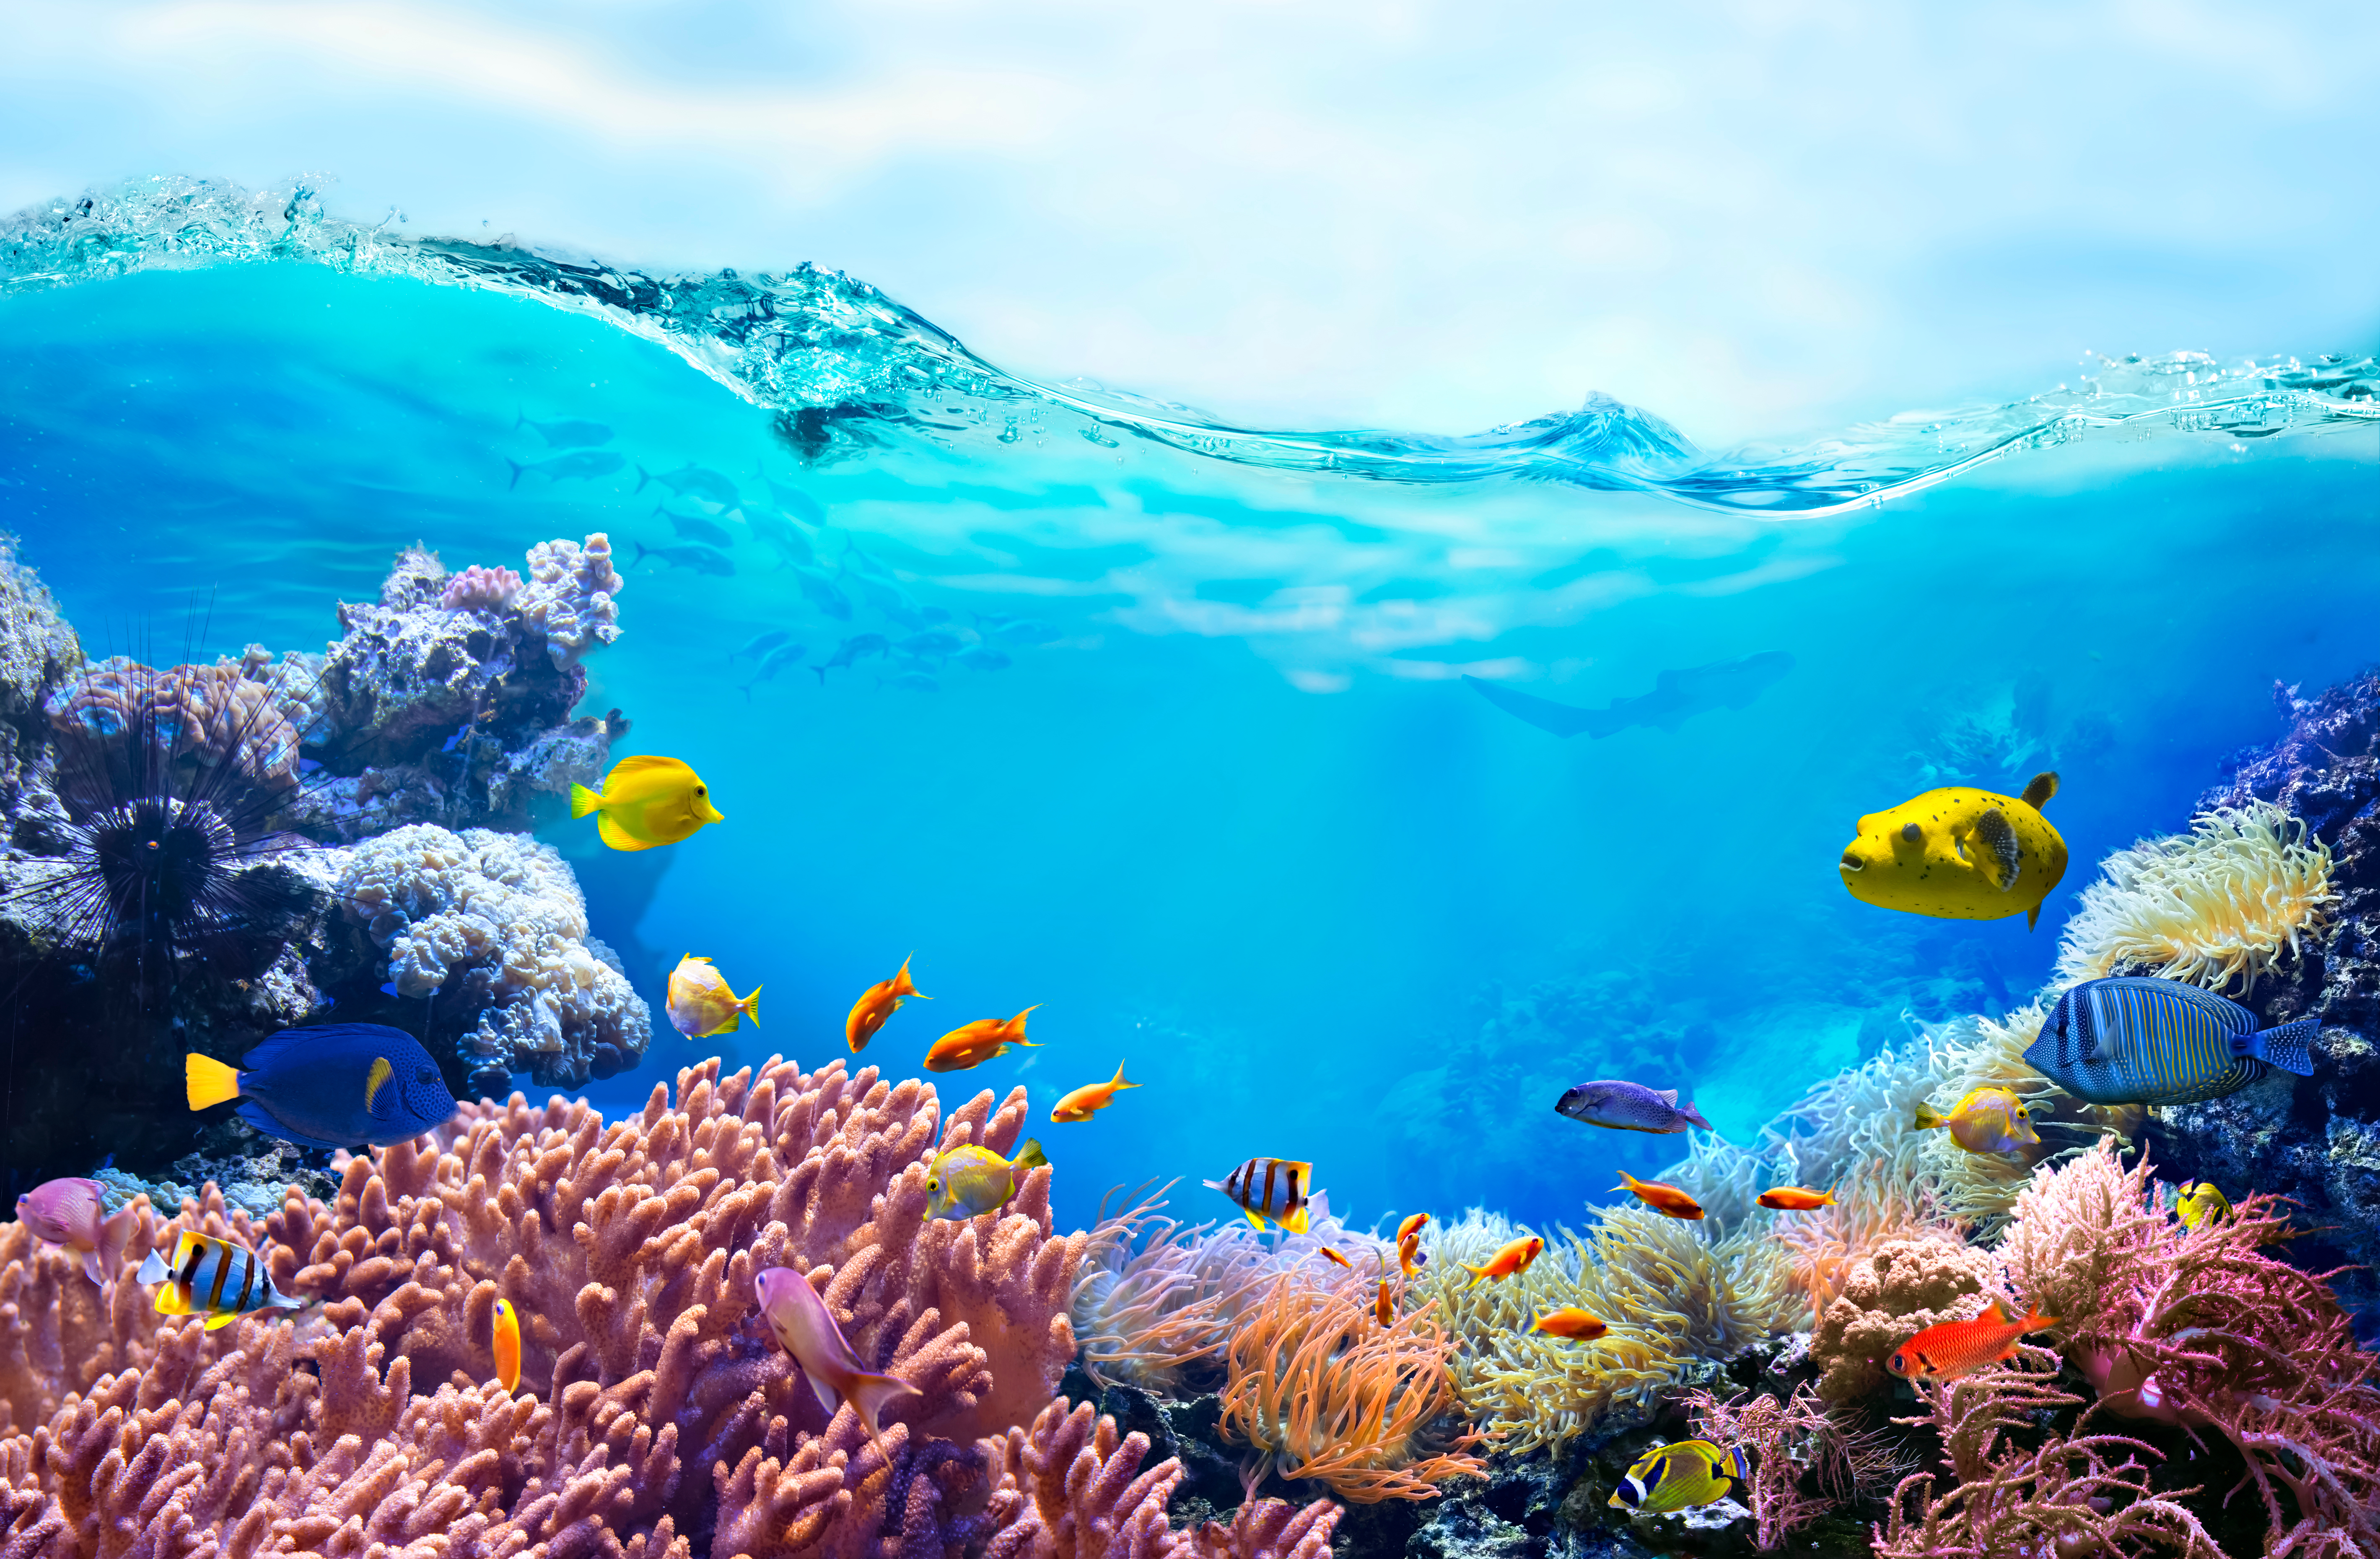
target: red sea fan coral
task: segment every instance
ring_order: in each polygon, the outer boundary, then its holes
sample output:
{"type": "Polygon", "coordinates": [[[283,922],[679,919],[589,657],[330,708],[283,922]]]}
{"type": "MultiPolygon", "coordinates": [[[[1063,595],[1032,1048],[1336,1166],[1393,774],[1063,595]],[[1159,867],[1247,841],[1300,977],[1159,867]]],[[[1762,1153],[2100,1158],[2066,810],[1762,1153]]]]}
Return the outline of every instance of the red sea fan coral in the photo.
{"type": "Polygon", "coordinates": [[[2221,1432],[2240,1449],[2268,1519],[2267,1554],[2328,1558],[2380,1553],[2380,1358],[2356,1345],[2350,1321],[2324,1280],[2265,1253],[2289,1232],[2272,1198],[2249,1196],[2231,1215],[2186,1231],[2160,1204],[2146,1160],[2126,1172],[2107,1145],[2053,1172],[2041,1172],[2022,1197],[2001,1254],[2021,1293],[2063,1316],[2068,1356],[2094,1383],[2107,1412],[2221,1432]]]}

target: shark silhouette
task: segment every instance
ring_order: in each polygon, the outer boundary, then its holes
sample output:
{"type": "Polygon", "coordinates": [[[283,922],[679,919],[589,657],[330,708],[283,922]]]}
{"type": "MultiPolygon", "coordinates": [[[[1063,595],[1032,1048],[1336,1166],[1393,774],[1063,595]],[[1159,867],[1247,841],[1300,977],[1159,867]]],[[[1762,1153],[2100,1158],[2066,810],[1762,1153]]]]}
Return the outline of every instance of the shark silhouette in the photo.
{"type": "Polygon", "coordinates": [[[1794,666],[1793,656],[1784,652],[1769,652],[1737,660],[1658,672],[1653,691],[1641,697],[1621,699],[1601,709],[1581,709],[1526,694],[1466,674],[1463,680],[1491,703],[1528,724],[1565,738],[1584,733],[1597,739],[1635,725],[1671,730],[1694,714],[1719,708],[1742,709],[1794,666]]]}

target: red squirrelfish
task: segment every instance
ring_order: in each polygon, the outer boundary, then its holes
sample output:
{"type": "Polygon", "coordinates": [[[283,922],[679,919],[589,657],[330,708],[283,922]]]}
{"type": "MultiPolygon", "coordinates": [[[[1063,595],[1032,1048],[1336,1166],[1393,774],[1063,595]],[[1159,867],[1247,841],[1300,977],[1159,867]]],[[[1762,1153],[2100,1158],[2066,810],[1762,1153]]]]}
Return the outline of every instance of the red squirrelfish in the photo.
{"type": "Polygon", "coordinates": [[[111,1216],[105,1213],[103,1185],[86,1178],[59,1178],[43,1183],[18,1198],[18,1218],[42,1239],[80,1252],[84,1273],[96,1284],[109,1283],[120,1265],[135,1231],[136,1212],[129,1205],[111,1216]]]}
{"type": "Polygon", "coordinates": [[[896,1377],[868,1371],[852,1349],[820,1296],[806,1277],[787,1268],[768,1268],[757,1275],[756,1289],[773,1338],[798,1364],[821,1405],[832,1417],[842,1403],[848,1402],[872,1439],[880,1441],[880,1415],[886,1407],[923,1393],[896,1377]]]}
{"type": "Polygon", "coordinates": [[[1525,1271],[1545,1248],[1542,1238],[1532,1235],[1514,1238],[1501,1247],[1485,1265],[1475,1267],[1463,1262],[1465,1270],[1475,1273],[1472,1287],[1488,1279],[1500,1279],[1525,1271]]]}
{"type": "Polygon", "coordinates": [[[1677,1188],[1662,1183],[1638,1180],[1623,1172],[1620,1172],[1624,1187],[1650,1207],[1670,1217],[1688,1220],[1698,1220],[1705,1217],[1705,1211],[1691,1196],[1677,1188]]]}
{"type": "Polygon", "coordinates": [[[1985,1365],[2013,1358],[2022,1334],[2056,1324],[2058,1318],[2029,1312],[2021,1320],[2010,1320],[2004,1305],[1997,1299],[1979,1316],[1972,1320],[1937,1324],[1922,1331],[1896,1350],[1886,1362],[1890,1372],[1908,1379],[1954,1380],[1975,1372],[1985,1365]]]}

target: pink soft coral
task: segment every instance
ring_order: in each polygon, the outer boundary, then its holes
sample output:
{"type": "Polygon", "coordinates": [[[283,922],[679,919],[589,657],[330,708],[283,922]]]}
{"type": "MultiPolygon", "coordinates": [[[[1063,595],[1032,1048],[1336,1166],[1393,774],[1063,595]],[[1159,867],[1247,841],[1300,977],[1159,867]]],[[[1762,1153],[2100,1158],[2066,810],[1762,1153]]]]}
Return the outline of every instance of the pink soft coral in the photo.
{"type": "Polygon", "coordinates": [[[2020,1197],[2002,1255],[2012,1282],[2034,1304],[2063,1317],[2068,1357],[2090,1379],[2109,1413],[2221,1432],[2239,1447],[2269,1518],[2265,1553],[2330,1559],[2380,1552],[2380,1358],[2356,1345],[2349,1320],[2322,1277],[2278,1261],[2263,1249],[2290,1235],[2271,1197],[2248,1196],[2232,1216],[2186,1230],[2159,1203],[2146,1160],[2126,1172],[2105,1144],[2035,1180],[2020,1197]]]}
{"type": "Polygon", "coordinates": [[[511,603],[525,583],[519,574],[506,566],[489,567],[473,565],[450,577],[441,598],[440,606],[448,611],[499,609],[511,603]]]}

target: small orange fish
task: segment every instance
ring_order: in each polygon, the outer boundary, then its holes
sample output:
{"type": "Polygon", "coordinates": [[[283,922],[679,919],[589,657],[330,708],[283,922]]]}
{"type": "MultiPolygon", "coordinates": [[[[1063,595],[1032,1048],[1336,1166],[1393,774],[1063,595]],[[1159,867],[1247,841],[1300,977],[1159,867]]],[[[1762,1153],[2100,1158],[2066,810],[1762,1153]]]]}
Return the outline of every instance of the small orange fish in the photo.
{"type": "Polygon", "coordinates": [[[1973,1373],[1987,1364],[2013,1358],[2022,1334],[2056,1324],[2058,1318],[2029,1312],[2021,1320],[2010,1320],[2004,1305],[1997,1297],[1986,1310],[1973,1320],[1942,1323],[1925,1329],[1901,1346],[1885,1361],[1891,1373],[1910,1379],[1953,1380],[1973,1373]]]}
{"type": "Polygon", "coordinates": [[[1705,1211],[1693,1198],[1678,1188],[1663,1183],[1638,1180],[1620,1171],[1624,1187],[1653,1209],[1671,1217],[1697,1221],[1705,1217],[1705,1211]]]}
{"type": "Polygon", "coordinates": [[[1538,1316],[1530,1329],[1535,1332],[1572,1340],[1589,1341],[1604,1336],[1609,1328],[1607,1322],[1578,1307],[1563,1307],[1538,1316]]]}
{"type": "Polygon", "coordinates": [[[1834,1203],[1835,1200],[1830,1191],[1816,1191],[1796,1187],[1781,1187],[1764,1191],[1755,1199],[1759,1206],[1782,1211],[1808,1211],[1834,1203]]]}
{"type": "Polygon", "coordinates": [[[1075,1123],[1087,1121],[1099,1110],[1111,1103],[1119,1090],[1142,1086],[1124,1079],[1123,1063],[1120,1062],[1115,1077],[1108,1082],[1087,1085],[1069,1091],[1053,1106],[1050,1116],[1052,1123],[1075,1123]]]}
{"type": "Polygon", "coordinates": [[[966,1070],[1000,1055],[1011,1045],[1027,1048],[1042,1048],[1025,1039],[1026,1016],[1038,1007],[1038,1004],[1006,1020],[981,1019],[965,1025],[945,1034],[931,1044],[922,1065],[929,1071],[966,1070]]]}
{"type": "Polygon", "coordinates": [[[1420,1252],[1420,1231],[1430,1218],[1426,1212],[1410,1215],[1402,1221],[1396,1236],[1396,1249],[1402,1275],[1408,1278],[1413,1277],[1427,1259],[1420,1252]]]}
{"type": "Polygon", "coordinates": [[[905,958],[895,977],[869,986],[854,1005],[846,1018],[846,1041],[852,1053],[858,1054],[908,996],[930,1000],[917,990],[910,979],[909,958],[905,958]]]}
{"type": "Polygon", "coordinates": [[[497,1368],[498,1382],[508,1394],[516,1389],[521,1373],[521,1340],[516,1314],[509,1302],[500,1297],[495,1300],[492,1320],[492,1350],[497,1368]]]}
{"type": "Polygon", "coordinates": [[[1383,1327],[1394,1324],[1395,1311],[1390,1284],[1387,1279],[1381,1279],[1378,1285],[1375,1308],[1376,1318],[1383,1327]]]}
{"type": "Polygon", "coordinates": [[[1500,1248],[1485,1266],[1475,1267],[1463,1262],[1465,1269],[1475,1274],[1473,1283],[1466,1286],[1475,1287],[1481,1282],[1491,1278],[1500,1279],[1525,1271],[1544,1249],[1544,1240],[1535,1236],[1515,1237],[1500,1248]]]}
{"type": "Polygon", "coordinates": [[[1395,1238],[1398,1244],[1402,1244],[1409,1238],[1417,1236],[1418,1231],[1430,1220],[1427,1212],[1416,1212],[1406,1217],[1400,1223],[1395,1238]]]}
{"type": "Polygon", "coordinates": [[[1319,1248],[1319,1253],[1332,1262],[1343,1268],[1353,1269],[1354,1263],[1345,1256],[1334,1248],[1326,1246],[1319,1248]]]}

